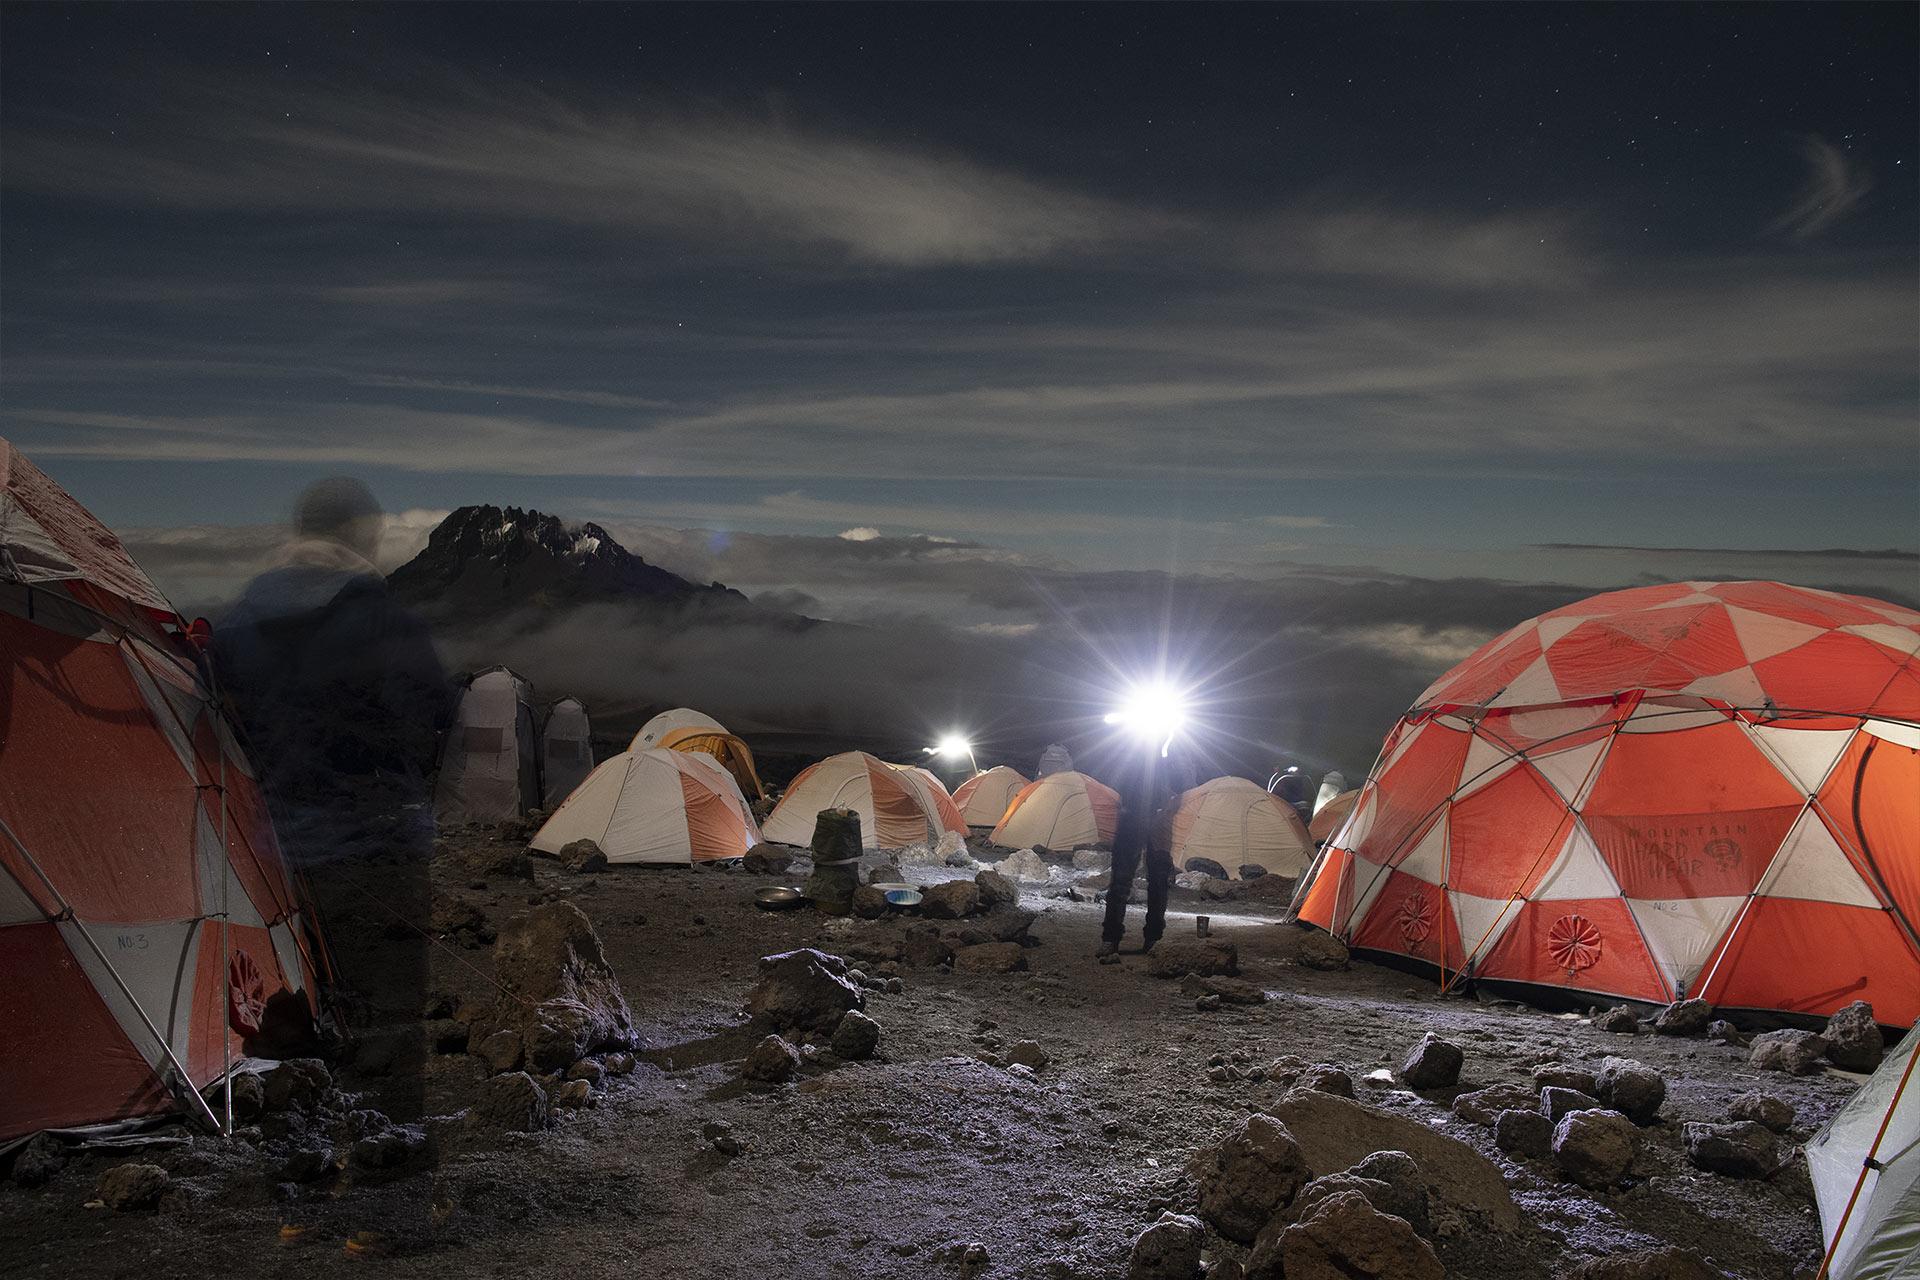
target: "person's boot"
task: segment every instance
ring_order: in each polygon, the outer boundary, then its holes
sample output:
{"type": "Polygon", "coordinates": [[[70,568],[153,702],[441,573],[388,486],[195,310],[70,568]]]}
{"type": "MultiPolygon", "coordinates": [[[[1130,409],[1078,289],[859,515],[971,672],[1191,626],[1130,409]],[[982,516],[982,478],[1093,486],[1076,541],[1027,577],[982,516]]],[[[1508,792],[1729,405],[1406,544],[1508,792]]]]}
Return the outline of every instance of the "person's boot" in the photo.
{"type": "Polygon", "coordinates": [[[1119,944],[1117,940],[1103,940],[1097,949],[1095,955],[1096,960],[1102,964],[1108,964],[1117,963],[1119,958],[1119,944]]]}
{"type": "Polygon", "coordinates": [[[1141,949],[1141,955],[1150,954],[1159,940],[1159,936],[1155,935],[1143,938],[1143,943],[1141,949]]]}

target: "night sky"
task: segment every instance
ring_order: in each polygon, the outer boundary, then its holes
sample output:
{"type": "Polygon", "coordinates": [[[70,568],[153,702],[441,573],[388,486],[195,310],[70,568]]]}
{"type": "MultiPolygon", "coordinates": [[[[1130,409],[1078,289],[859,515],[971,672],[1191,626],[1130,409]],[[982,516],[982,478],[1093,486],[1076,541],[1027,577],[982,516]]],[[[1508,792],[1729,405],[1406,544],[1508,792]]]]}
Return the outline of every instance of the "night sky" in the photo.
{"type": "MultiPolygon", "coordinates": [[[[1915,174],[1917,21],[1915,6],[843,6],[213,7],[6,5],[0,108],[0,429],[112,523],[178,549],[202,526],[264,526],[306,479],[351,470],[418,525],[464,501],[516,502],[620,527],[655,557],[852,617],[875,603],[929,617],[983,608],[975,583],[941,600],[927,540],[950,562],[1093,574],[1154,568],[1267,582],[1312,577],[1606,586],[1685,576],[1761,576],[1920,596],[1915,174]],[[912,552],[890,579],[798,578],[828,543],[912,552]]],[[[218,592],[182,569],[175,590],[218,592]]]]}

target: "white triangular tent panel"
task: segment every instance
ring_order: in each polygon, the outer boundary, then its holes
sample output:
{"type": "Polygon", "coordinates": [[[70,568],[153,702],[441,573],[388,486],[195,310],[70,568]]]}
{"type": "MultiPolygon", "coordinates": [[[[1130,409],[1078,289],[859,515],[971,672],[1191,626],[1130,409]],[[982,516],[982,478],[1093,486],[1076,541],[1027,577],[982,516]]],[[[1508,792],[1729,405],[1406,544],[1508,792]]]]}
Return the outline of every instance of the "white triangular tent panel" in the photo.
{"type": "Polygon", "coordinates": [[[1348,930],[1357,931],[1391,877],[1390,872],[1385,868],[1357,857],[1351,863],[1351,874],[1353,878],[1354,906],[1348,921],[1348,930]]]}
{"type": "Polygon", "coordinates": [[[1907,1067],[1920,1045],[1920,1028],[1909,1031],[1876,1071],[1805,1147],[1805,1156],[1823,1226],[1823,1236],[1832,1252],[1832,1280],[1906,1280],[1920,1261],[1920,1092],[1914,1088],[1907,1067]]]}
{"type": "Polygon", "coordinates": [[[1864,731],[1878,738],[1913,749],[1920,749],[1920,724],[1912,724],[1880,720],[1866,720],[1862,726],[1864,731]]]}
{"type": "Polygon", "coordinates": [[[1845,632],[1865,638],[1896,652],[1910,656],[1920,651],[1920,634],[1908,628],[1888,623],[1848,625],[1840,629],[1845,632]]]}
{"type": "Polygon", "coordinates": [[[1590,619],[1583,617],[1556,617],[1542,620],[1539,625],[1539,637],[1543,649],[1547,648],[1590,619]]]}
{"type": "Polygon", "coordinates": [[[1768,696],[1752,666],[1741,666],[1730,670],[1700,677],[1682,688],[1679,692],[1699,697],[1716,699],[1737,708],[1759,708],[1766,705],[1768,696]]]}
{"type": "Polygon", "coordinates": [[[197,920],[133,924],[96,924],[67,920],[58,925],[73,955],[121,1029],[151,1067],[160,1071],[168,1065],[164,1050],[147,1029],[149,1021],[178,1058],[185,1061],[192,1018],[191,1002],[200,934],[197,920]],[[100,950],[96,953],[81,935],[82,930],[100,950]]]}
{"type": "Polygon", "coordinates": [[[1762,753],[1772,760],[1803,793],[1810,795],[1817,793],[1854,734],[1854,729],[1806,729],[1764,725],[1751,727],[1763,747],[1762,753]]]}
{"type": "Polygon", "coordinates": [[[1523,904],[1520,900],[1506,898],[1494,899],[1453,891],[1449,895],[1461,935],[1461,946],[1469,966],[1491,954],[1509,925],[1519,914],[1523,904]]]}
{"type": "Polygon", "coordinates": [[[1492,702],[1495,707],[1518,706],[1558,702],[1563,699],[1544,654],[1508,684],[1492,702]]]}
{"type": "Polygon", "coordinates": [[[1346,822],[1327,842],[1331,846],[1352,850],[1361,846],[1369,833],[1377,812],[1378,802],[1378,788],[1369,786],[1363,793],[1346,822]]]}
{"type": "Polygon", "coordinates": [[[1460,783],[1453,799],[1463,799],[1503,777],[1519,764],[1519,758],[1503,745],[1476,733],[1460,770],[1460,783]]]}
{"type": "Polygon", "coordinates": [[[1737,639],[1750,664],[1789,651],[1826,633],[1824,628],[1730,605],[1726,609],[1737,639]]]}
{"type": "Polygon", "coordinates": [[[1444,814],[1440,820],[1435,821],[1407,855],[1396,864],[1396,870],[1437,886],[1444,882],[1447,847],[1447,824],[1444,814]]]}
{"type": "Polygon", "coordinates": [[[1821,818],[1809,806],[1801,814],[1756,890],[1760,896],[1828,902],[1877,909],[1884,906],[1859,874],[1821,818]]]}
{"type": "Polygon", "coordinates": [[[1601,738],[1569,749],[1529,757],[1532,767],[1546,778],[1570,807],[1577,809],[1584,801],[1599,773],[1599,760],[1610,744],[1611,738],[1601,738]]]}
{"type": "Polygon", "coordinates": [[[1618,886],[1597,847],[1583,824],[1576,822],[1567,837],[1558,857],[1529,898],[1536,901],[1614,898],[1619,895],[1618,886]]]}
{"type": "Polygon", "coordinates": [[[1720,897],[1659,899],[1626,899],[1654,959],[1676,993],[1686,994],[1747,899],[1741,896],[1720,897]]]}

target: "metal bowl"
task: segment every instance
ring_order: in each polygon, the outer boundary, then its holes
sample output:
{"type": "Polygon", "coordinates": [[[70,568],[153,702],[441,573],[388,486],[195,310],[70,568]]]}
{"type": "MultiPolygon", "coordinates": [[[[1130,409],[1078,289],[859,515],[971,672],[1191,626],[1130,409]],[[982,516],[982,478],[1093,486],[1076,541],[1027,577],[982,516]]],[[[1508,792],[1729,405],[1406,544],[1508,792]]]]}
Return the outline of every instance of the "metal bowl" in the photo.
{"type": "Polygon", "coordinates": [[[919,890],[909,887],[887,888],[885,895],[888,904],[898,909],[920,905],[923,895],[919,890]]]}
{"type": "Polygon", "coordinates": [[[917,891],[917,886],[907,882],[871,882],[868,887],[880,890],[884,893],[890,893],[898,891],[906,891],[910,892],[917,891]]]}
{"type": "Polygon", "coordinates": [[[796,909],[810,901],[800,888],[792,887],[768,887],[757,891],[754,896],[754,903],[759,909],[769,911],[783,911],[796,909]]]}

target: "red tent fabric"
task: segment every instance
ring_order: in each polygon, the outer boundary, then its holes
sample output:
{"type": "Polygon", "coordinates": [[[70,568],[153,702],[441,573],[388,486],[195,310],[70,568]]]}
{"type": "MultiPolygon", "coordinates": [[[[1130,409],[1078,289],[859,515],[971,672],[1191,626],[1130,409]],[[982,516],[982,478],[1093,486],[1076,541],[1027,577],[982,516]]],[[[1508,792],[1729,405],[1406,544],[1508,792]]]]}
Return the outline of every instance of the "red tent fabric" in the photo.
{"type": "Polygon", "coordinates": [[[109,532],[54,482],[0,441],[0,785],[0,1040],[0,1140],[43,1129],[134,1117],[177,1108],[183,1084],[197,1090],[223,1075],[271,997],[284,989],[302,993],[313,1011],[315,965],[307,949],[301,899],[280,854],[264,801],[244,755],[189,652],[160,622],[173,616],[161,595],[109,532]]]}
{"type": "Polygon", "coordinates": [[[1520,624],[1439,678],[1392,730],[1351,817],[1328,844],[1299,914],[1362,947],[1430,961],[1448,975],[1503,979],[1657,1002],[1697,995],[1723,1006],[1823,1015],[1857,998],[1871,1001],[1881,1022],[1910,1025],[1920,1012],[1920,613],[1881,601],[1766,582],[1671,584],[1603,594],[1520,624]]]}

